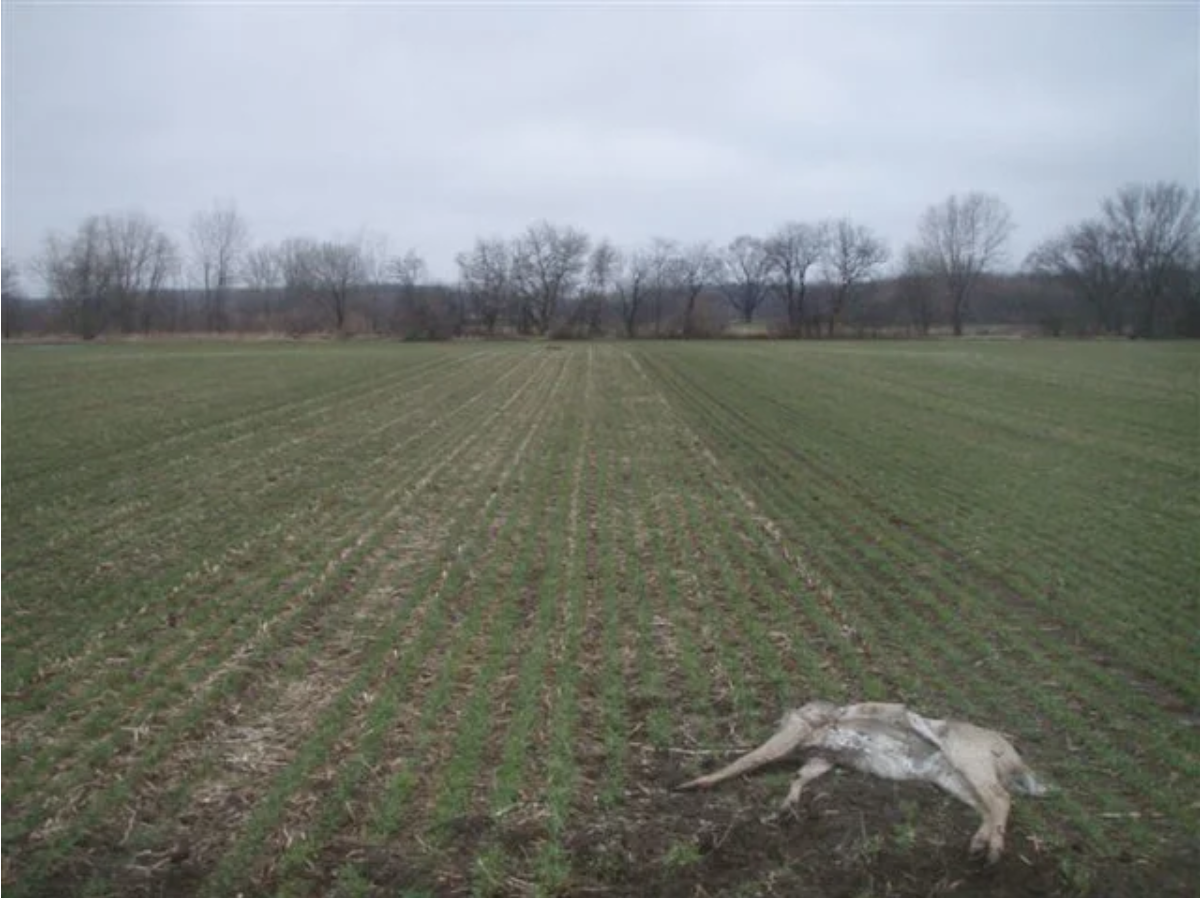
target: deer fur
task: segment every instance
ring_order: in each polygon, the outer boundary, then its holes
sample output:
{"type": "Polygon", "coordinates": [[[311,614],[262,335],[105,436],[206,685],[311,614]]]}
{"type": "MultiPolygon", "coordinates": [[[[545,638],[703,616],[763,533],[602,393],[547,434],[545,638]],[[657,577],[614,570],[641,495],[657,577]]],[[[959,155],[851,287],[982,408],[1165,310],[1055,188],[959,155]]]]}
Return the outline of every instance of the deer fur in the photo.
{"type": "Polygon", "coordinates": [[[682,784],[679,789],[706,789],[804,750],[808,756],[781,805],[780,812],[794,812],[805,786],[839,765],[892,780],[930,781],[979,812],[983,822],[969,844],[972,854],[986,850],[989,863],[997,862],[1002,853],[1012,793],[1039,796],[1048,791],[1005,737],[997,732],[960,721],[925,718],[901,704],[864,703],[839,706],[818,700],[786,713],[777,731],[767,742],[718,771],[682,784]]]}

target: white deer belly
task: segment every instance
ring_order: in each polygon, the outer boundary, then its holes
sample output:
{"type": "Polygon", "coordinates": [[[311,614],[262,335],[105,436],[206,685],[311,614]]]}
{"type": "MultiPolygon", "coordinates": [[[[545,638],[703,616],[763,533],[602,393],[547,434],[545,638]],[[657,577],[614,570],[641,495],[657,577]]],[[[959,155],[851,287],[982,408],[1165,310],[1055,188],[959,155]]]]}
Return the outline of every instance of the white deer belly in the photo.
{"type": "Polygon", "coordinates": [[[910,730],[872,721],[865,721],[829,726],[811,746],[835,763],[883,778],[894,780],[928,780],[934,778],[945,769],[946,761],[939,748],[910,730]]]}

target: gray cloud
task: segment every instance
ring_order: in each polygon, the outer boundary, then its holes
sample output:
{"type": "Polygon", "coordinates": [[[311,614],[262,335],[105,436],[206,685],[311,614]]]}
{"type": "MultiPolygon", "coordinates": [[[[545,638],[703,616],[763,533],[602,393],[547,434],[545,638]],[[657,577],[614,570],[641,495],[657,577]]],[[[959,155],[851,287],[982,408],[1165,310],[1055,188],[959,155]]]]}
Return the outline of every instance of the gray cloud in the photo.
{"type": "Polygon", "coordinates": [[[259,240],[385,232],[393,250],[418,246],[440,276],[451,276],[453,255],[478,235],[513,234],[538,217],[570,222],[628,245],[658,235],[726,241],[740,232],[763,233],[785,220],[850,215],[877,228],[897,247],[912,235],[921,209],[955,191],[992,190],[1010,203],[1019,226],[1013,256],[1061,225],[1093,212],[1100,199],[1126,181],[1168,179],[1200,184],[1200,13],[1196,6],[886,6],[628,7],[134,6],[48,7],[9,1],[3,7],[3,240],[19,259],[35,253],[47,229],[71,229],[88,213],[141,209],[182,238],[189,216],[218,198],[235,198],[259,240]]]}

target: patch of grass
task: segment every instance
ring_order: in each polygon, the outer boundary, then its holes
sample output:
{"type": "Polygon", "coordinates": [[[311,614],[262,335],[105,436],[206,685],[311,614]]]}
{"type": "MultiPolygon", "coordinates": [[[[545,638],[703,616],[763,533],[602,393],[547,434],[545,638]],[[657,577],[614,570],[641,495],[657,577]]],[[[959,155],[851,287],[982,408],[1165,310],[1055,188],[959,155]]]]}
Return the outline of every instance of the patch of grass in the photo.
{"type": "Polygon", "coordinates": [[[495,845],[479,851],[473,862],[472,871],[471,894],[477,898],[489,898],[503,893],[505,885],[505,871],[507,862],[505,853],[495,845]]]}
{"type": "Polygon", "coordinates": [[[356,865],[348,864],[339,869],[332,894],[338,898],[364,898],[372,893],[373,886],[371,880],[356,865]]]}
{"type": "MultiPolygon", "coordinates": [[[[951,342],[865,344],[728,341],[711,343],[445,346],[210,344],[77,347],[59,354],[12,347],[4,355],[4,884],[15,894],[396,894],[435,882],[450,893],[634,893],[661,885],[786,892],[816,855],[843,854],[822,888],[854,889],[935,891],[968,875],[937,853],[965,850],[964,812],[863,819],[854,834],[822,823],[797,832],[741,827],[742,790],[679,797],[662,788],[731,747],[763,737],[786,706],[814,698],[895,700],[1005,730],[1059,791],[1041,802],[1017,799],[1008,846],[1031,889],[1084,895],[1104,880],[1112,857],[1134,857],[1120,881],[1167,892],[1200,818],[1186,785],[1200,776],[1200,657],[1194,625],[1200,564],[1199,352],[1187,344],[951,342]],[[715,833],[703,864],[696,833],[715,833]]],[[[780,773],[752,787],[775,802],[789,777],[780,773]]]]}
{"type": "Polygon", "coordinates": [[[673,842],[668,847],[662,858],[662,864],[669,869],[679,869],[691,867],[703,861],[703,855],[696,842],[690,841],[673,842]]]}

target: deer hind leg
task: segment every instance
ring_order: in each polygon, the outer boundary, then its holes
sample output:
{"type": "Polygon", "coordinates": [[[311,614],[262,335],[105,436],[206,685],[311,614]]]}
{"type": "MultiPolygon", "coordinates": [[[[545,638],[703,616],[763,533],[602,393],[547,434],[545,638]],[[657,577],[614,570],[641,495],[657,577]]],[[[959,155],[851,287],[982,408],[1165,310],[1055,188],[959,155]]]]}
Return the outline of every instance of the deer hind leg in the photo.
{"type": "Polygon", "coordinates": [[[994,781],[981,787],[980,791],[989,808],[983,824],[972,840],[971,847],[973,852],[983,851],[986,847],[988,863],[994,864],[998,861],[1003,851],[1006,832],[1006,827],[1011,805],[1011,797],[1001,784],[994,781]]]}
{"type": "Polygon", "coordinates": [[[960,772],[978,798],[980,812],[984,821],[970,843],[972,854],[986,850],[988,863],[996,863],[1003,853],[1007,822],[1011,806],[1011,797],[1000,779],[996,764],[1000,753],[994,747],[989,750],[990,757],[983,758],[976,754],[960,767],[960,772]]]}
{"type": "Polygon", "coordinates": [[[789,791],[779,808],[779,815],[790,813],[794,814],[805,786],[832,770],[835,765],[833,762],[821,757],[813,757],[804,764],[790,787],[789,791]]]}
{"type": "Polygon", "coordinates": [[[957,770],[947,767],[934,780],[938,786],[978,812],[981,817],[981,825],[970,841],[970,852],[975,855],[987,849],[989,862],[995,863],[1003,849],[1004,828],[1007,818],[1009,801],[1007,793],[995,781],[980,783],[975,776],[970,781],[957,770]]]}

